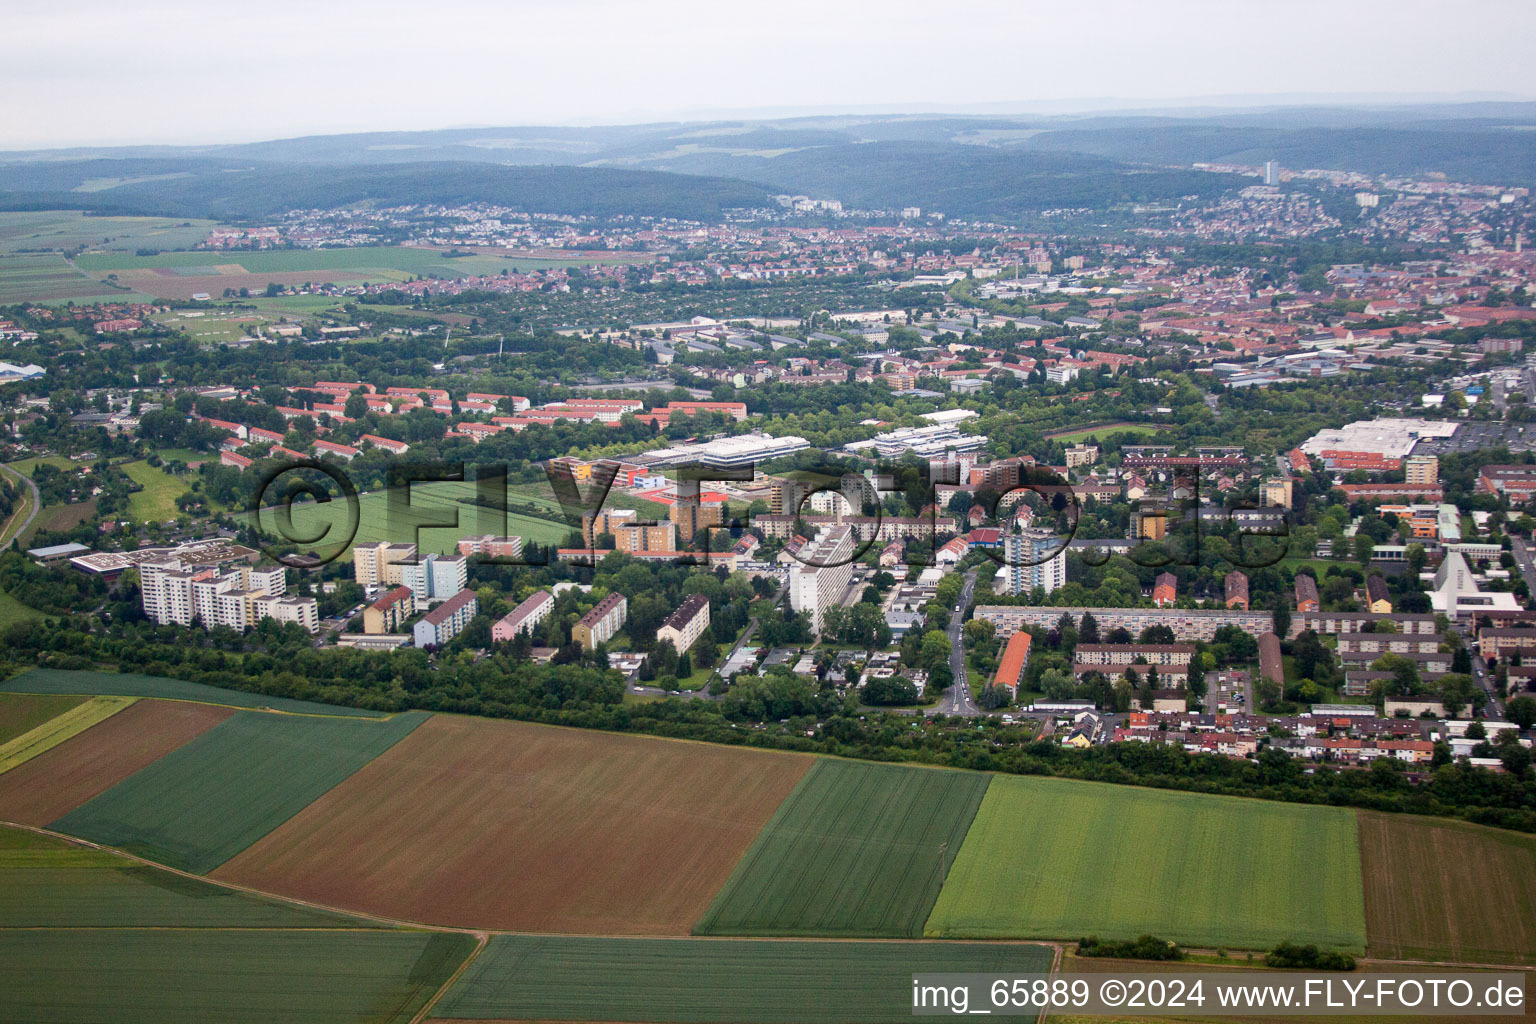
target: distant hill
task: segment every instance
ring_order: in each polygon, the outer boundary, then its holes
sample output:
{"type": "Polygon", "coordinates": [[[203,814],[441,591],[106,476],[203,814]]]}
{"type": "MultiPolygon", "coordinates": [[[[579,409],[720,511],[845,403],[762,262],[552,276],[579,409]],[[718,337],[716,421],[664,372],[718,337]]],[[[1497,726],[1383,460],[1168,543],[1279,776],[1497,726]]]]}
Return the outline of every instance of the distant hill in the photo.
{"type": "Polygon", "coordinates": [[[534,212],[605,216],[635,214],[702,220],[717,220],[725,208],[759,206],[768,201],[766,189],[746,182],[645,171],[561,166],[500,166],[466,163],[427,163],[336,166],[238,162],[206,159],[139,158],[0,164],[0,207],[12,209],[81,208],[97,212],[207,217],[230,220],[258,219],[296,208],[324,208],[375,200],[385,205],[486,202],[534,212]]]}
{"type": "Polygon", "coordinates": [[[1272,158],[1288,168],[1325,168],[1391,175],[1440,171],[1453,179],[1492,184],[1527,183],[1536,172],[1536,103],[1499,102],[1381,107],[1278,107],[1273,109],[1128,112],[1066,116],[859,115],[587,127],[496,127],[304,137],[236,145],[134,147],[0,153],[0,207],[83,207],[89,210],[245,219],[302,206],[331,206],[372,198],[385,203],[487,201],[537,211],[599,215],[634,213],[712,220],[725,208],[761,205],[772,192],[806,193],[864,208],[922,207],[955,216],[1008,219],[1051,207],[1092,207],[1213,194],[1252,180],[1193,172],[1196,162],[1227,162],[1256,166],[1272,158]]]}

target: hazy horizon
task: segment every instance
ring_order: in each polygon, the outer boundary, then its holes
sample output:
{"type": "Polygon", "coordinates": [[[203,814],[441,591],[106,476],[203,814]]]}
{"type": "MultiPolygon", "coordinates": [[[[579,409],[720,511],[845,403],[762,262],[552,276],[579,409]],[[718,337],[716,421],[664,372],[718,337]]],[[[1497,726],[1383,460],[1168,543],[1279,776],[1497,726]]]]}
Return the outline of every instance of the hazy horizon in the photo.
{"type": "Polygon", "coordinates": [[[320,135],[476,126],[624,125],[661,121],[907,113],[1054,114],[1210,107],[1467,102],[1536,98],[1536,72],[1524,58],[1522,35],[1498,27],[1525,12],[1515,0],[1482,0],[1449,10],[1424,0],[1337,5],[1316,0],[1259,9],[1199,0],[1153,6],[1122,0],[1092,0],[1073,9],[983,0],[958,20],[906,0],[879,9],[791,0],[755,18],[693,0],[636,6],[605,0],[495,4],[479,0],[444,0],[429,16],[397,0],[324,10],[283,0],[260,9],[216,9],[175,0],[130,9],[91,0],[67,9],[32,9],[10,13],[0,83],[19,98],[0,122],[0,150],[132,145],[212,145],[320,135]],[[1423,90],[1425,67],[1436,67],[1436,92],[1423,90]]]}

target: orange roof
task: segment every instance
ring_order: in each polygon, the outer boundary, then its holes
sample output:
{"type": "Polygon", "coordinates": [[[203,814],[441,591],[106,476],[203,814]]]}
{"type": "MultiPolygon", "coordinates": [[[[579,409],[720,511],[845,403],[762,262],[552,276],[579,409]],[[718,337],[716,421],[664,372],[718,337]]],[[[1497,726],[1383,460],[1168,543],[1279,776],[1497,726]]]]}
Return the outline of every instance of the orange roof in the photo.
{"type": "Polygon", "coordinates": [[[1005,686],[1012,690],[1017,690],[1024,668],[1027,662],[1032,637],[1028,632],[1021,630],[1011,635],[993,681],[995,685],[1005,686]]]}

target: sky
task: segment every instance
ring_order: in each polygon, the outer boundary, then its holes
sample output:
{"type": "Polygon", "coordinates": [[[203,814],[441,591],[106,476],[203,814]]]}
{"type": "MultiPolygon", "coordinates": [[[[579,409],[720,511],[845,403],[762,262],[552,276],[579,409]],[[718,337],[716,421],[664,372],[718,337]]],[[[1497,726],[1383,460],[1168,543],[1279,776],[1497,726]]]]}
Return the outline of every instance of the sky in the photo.
{"type": "Polygon", "coordinates": [[[1294,96],[1536,98],[1536,63],[1529,60],[1528,0],[1160,0],[975,0],[953,5],[924,0],[778,0],[770,4],[723,0],[431,0],[221,2],[217,0],[82,0],[60,5],[1,0],[0,150],[85,145],[236,142],[332,133],[493,125],[596,124],[796,113],[1094,109],[1294,96]]]}

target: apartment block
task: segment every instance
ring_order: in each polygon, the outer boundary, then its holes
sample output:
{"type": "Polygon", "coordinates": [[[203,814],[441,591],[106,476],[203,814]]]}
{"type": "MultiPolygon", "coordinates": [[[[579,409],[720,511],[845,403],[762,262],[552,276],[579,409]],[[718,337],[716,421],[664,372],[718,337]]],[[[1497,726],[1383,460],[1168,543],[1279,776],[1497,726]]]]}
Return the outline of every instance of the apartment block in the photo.
{"type": "Polygon", "coordinates": [[[296,622],[311,632],[319,631],[317,604],[312,598],[286,598],[286,571],[280,566],[237,566],[225,569],[209,566],[190,566],[174,558],[141,563],[141,600],[146,615],[158,623],[189,626],[198,621],[208,630],[220,625],[242,632],[264,617],[296,622]]]}
{"type": "Polygon", "coordinates": [[[553,596],[547,591],[538,591],[523,601],[506,615],[493,624],[491,632],[493,642],[508,642],[521,633],[530,633],[552,611],[554,604],[553,596]]]}
{"type": "Polygon", "coordinates": [[[474,590],[461,589],[426,614],[414,627],[413,640],[416,647],[442,646],[463,630],[470,620],[478,613],[478,602],[474,590]]]}
{"type": "Polygon", "coordinates": [[[417,555],[416,544],[404,543],[395,544],[382,542],[374,545],[358,545],[353,548],[354,578],[357,583],[366,587],[375,586],[397,586],[402,584],[402,564],[414,561],[417,555]]]}
{"type": "Polygon", "coordinates": [[[412,564],[401,566],[401,583],[410,589],[414,597],[415,610],[420,611],[439,601],[446,600],[466,587],[468,559],[463,555],[447,556],[435,554],[428,554],[412,564]]]}
{"type": "Polygon", "coordinates": [[[414,611],[414,597],[411,590],[404,586],[399,586],[387,592],[364,609],[364,633],[371,635],[390,633],[410,618],[414,611]]]}
{"type": "Polygon", "coordinates": [[[605,643],[615,635],[627,619],[627,600],[624,595],[612,592],[582,617],[572,629],[572,638],[586,650],[590,650],[599,645],[605,643]]]}
{"type": "Polygon", "coordinates": [[[1005,536],[1003,543],[1004,551],[1004,565],[1001,571],[1006,578],[1008,593],[1015,595],[1028,595],[1038,588],[1048,595],[1066,583],[1065,540],[1049,531],[1033,528],[1023,528],[1005,536]]]}
{"type": "Polygon", "coordinates": [[[516,536],[496,536],[488,534],[462,539],[457,544],[459,555],[501,559],[516,559],[521,557],[523,548],[523,538],[516,536]]]}
{"type": "Polygon", "coordinates": [[[1273,630],[1273,615],[1267,611],[1211,609],[1147,608],[1084,608],[1057,606],[1021,606],[983,605],[976,608],[974,617],[994,624],[999,634],[1010,634],[1026,627],[1052,628],[1065,613],[1077,623],[1085,612],[1092,612],[1102,632],[1122,627],[1135,636],[1151,625],[1168,626],[1180,642],[1213,641],[1217,630],[1226,625],[1233,625],[1256,636],[1273,630]]]}
{"type": "Polygon", "coordinates": [[[701,593],[688,596],[657,631],[657,642],[670,642],[679,653],[688,651],[710,625],[710,609],[707,597],[701,593]]]}
{"type": "Polygon", "coordinates": [[[836,605],[846,592],[852,574],[853,532],[847,524],[822,528],[812,540],[801,547],[790,570],[789,597],[792,610],[808,615],[813,633],[820,633],[826,610],[836,605]]]}

